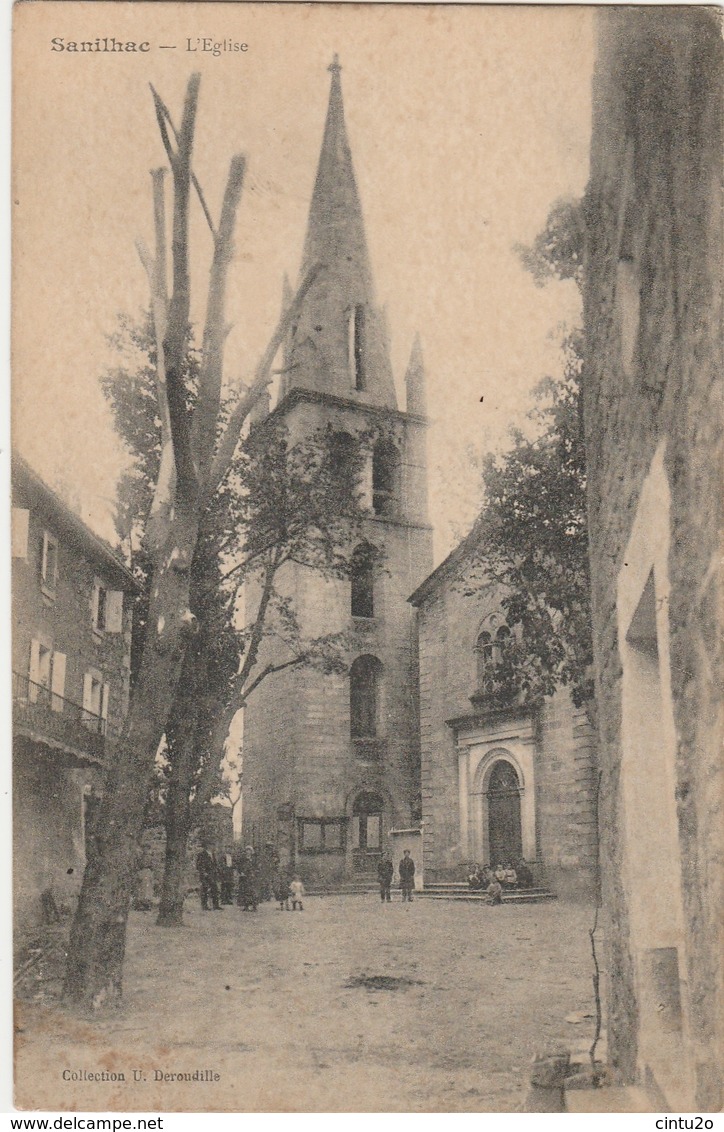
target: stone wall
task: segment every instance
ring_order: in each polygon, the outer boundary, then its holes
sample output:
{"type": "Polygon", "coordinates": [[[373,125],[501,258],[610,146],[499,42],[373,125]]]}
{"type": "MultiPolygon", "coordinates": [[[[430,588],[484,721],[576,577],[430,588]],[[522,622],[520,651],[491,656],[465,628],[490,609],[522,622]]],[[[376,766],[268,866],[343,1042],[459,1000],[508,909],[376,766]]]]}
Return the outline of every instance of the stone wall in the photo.
{"type": "MultiPolygon", "coordinates": [[[[663,699],[657,710],[672,717],[671,783],[661,800],[672,807],[676,848],[668,864],[670,884],[681,874],[683,925],[680,960],[683,1025],[688,1047],[679,1071],[693,1074],[692,1104],[699,1110],[716,1111],[722,1105],[722,871],[721,636],[717,631],[720,596],[717,571],[721,514],[722,397],[721,316],[721,154],[722,56],[718,15],[709,9],[613,9],[599,15],[599,50],[595,76],[591,179],[587,201],[588,244],[585,313],[587,340],[585,391],[594,622],[602,768],[601,819],[604,899],[609,913],[609,1047],[612,1063],[627,1080],[641,1072],[642,1019],[641,970],[637,968],[630,876],[635,837],[627,839],[625,740],[622,731],[628,642],[620,637],[618,600],[625,591],[631,535],[641,518],[642,495],[658,460],[662,468],[652,509],[658,507],[659,525],[648,532],[649,540],[663,539],[668,549],[656,568],[656,617],[663,699]]],[[[663,924],[670,914],[652,866],[652,896],[663,924]]]]}

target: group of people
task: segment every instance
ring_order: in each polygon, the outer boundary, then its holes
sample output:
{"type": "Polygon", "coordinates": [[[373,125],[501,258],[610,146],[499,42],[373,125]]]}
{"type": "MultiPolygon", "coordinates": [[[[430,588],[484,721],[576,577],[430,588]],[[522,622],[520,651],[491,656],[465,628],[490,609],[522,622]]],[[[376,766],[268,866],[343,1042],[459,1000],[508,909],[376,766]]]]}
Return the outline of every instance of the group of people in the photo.
{"type": "Polygon", "coordinates": [[[281,909],[303,911],[304,885],[297,874],[290,879],[281,867],[278,857],[272,862],[274,869],[270,892],[264,882],[263,872],[253,846],[246,846],[244,850],[235,854],[227,852],[217,855],[209,844],[203,844],[195,861],[199,880],[199,892],[202,910],[222,910],[222,905],[233,905],[235,897],[238,905],[244,911],[257,911],[259,902],[268,898],[272,892],[281,909]]]}
{"type": "MultiPolygon", "coordinates": [[[[398,865],[398,871],[401,893],[403,902],[412,902],[412,895],[414,888],[415,865],[410,850],[404,850],[403,856],[398,865]]],[[[391,902],[391,888],[394,875],[394,867],[390,856],[383,856],[379,861],[377,870],[380,889],[381,902],[391,902]]]]}
{"type": "Polygon", "coordinates": [[[259,869],[255,852],[252,846],[247,846],[242,852],[235,854],[225,852],[217,856],[209,844],[202,844],[195,863],[199,879],[199,891],[202,910],[222,910],[222,905],[233,905],[235,893],[238,905],[244,910],[257,910],[259,899],[259,869]]]}
{"type": "Polygon", "coordinates": [[[520,858],[514,867],[512,862],[492,866],[475,864],[468,875],[467,879],[469,887],[473,890],[485,891],[491,904],[501,904],[504,890],[527,889],[534,886],[534,878],[531,870],[524,858],[520,858]]]}

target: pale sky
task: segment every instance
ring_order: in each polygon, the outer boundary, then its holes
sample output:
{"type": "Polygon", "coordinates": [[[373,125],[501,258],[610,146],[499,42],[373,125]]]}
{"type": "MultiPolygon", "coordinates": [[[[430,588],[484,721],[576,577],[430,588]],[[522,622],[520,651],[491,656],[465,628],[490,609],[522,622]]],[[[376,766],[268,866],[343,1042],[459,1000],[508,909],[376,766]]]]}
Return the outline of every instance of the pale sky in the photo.
{"type": "MultiPolygon", "coordinates": [[[[151,238],[150,168],[165,162],[147,83],[153,81],[178,121],[187,77],[196,68],[203,74],[194,165],[216,217],[230,155],[244,150],[250,162],[228,292],[227,378],[232,382],[251,371],[278,318],[283,274],[296,278],[326,111],[331,57],[339,52],[347,122],[379,301],[387,306],[398,392],[415,332],[421,332],[428,378],[430,497],[438,561],[472,522],[479,499],[478,473],[467,458],[496,448],[530,403],[530,390],[543,375],[560,370],[555,327],[578,319],[578,297],[571,283],[537,288],[519,263],[512,245],[532,241],[557,197],[581,195],[587,181],[593,36],[593,10],[574,8],[185,4],[83,4],[67,1],[16,7],[14,121],[14,443],[46,479],[78,490],[85,520],[113,540],[110,508],[123,459],[97,379],[112,358],[104,341],[119,311],[138,312],[147,302],[147,284],[133,242],[151,238]],[[51,38],[94,40],[97,36],[151,42],[148,54],[78,54],[51,51],[51,38]],[[248,42],[248,52],[189,53],[185,41],[202,36],[248,42]]],[[[200,323],[211,241],[194,202],[193,251],[194,319],[200,323]]]]}

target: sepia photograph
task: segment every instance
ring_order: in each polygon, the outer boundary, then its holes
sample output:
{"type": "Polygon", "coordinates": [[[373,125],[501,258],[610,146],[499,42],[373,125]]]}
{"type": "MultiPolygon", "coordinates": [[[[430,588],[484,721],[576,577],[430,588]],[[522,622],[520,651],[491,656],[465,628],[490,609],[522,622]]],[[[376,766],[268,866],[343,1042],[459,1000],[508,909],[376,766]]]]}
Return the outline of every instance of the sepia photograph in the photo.
{"type": "Polygon", "coordinates": [[[722,761],[722,11],[713,7],[59,0],[18,0],[13,11],[11,525],[13,1098],[16,1110],[73,1113],[719,1113],[724,1105],[724,765],[722,761]]]}

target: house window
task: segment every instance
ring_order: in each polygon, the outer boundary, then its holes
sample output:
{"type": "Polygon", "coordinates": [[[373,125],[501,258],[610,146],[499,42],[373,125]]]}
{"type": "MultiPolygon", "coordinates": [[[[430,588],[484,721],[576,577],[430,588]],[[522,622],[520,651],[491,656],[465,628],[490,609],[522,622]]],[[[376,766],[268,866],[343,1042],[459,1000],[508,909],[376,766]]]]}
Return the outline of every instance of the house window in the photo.
{"type": "Polygon", "coordinates": [[[350,373],[353,388],[358,391],[364,391],[366,387],[366,376],[364,366],[364,343],[365,321],[365,308],[361,305],[355,305],[348,313],[348,354],[350,373]]]}
{"type": "Polygon", "coordinates": [[[107,607],[108,593],[104,586],[96,580],[94,587],[93,602],[93,629],[99,632],[105,631],[107,624],[107,607]]]}
{"type": "Polygon", "coordinates": [[[375,548],[367,543],[362,543],[354,550],[351,562],[351,613],[354,618],[374,618],[374,568],[375,548]]]}
{"type": "Polygon", "coordinates": [[[378,441],[373,450],[372,478],[373,500],[373,509],[376,514],[382,516],[389,516],[394,514],[397,508],[399,500],[400,474],[400,456],[396,445],[388,439],[378,441]]]}
{"type": "Polygon", "coordinates": [[[366,739],[378,737],[379,705],[382,665],[376,657],[367,655],[356,658],[350,669],[350,718],[351,738],[356,739],[366,739]]]}
{"type": "Polygon", "coordinates": [[[55,597],[58,573],[58,540],[48,532],[44,530],[41,564],[41,590],[50,597],[55,597]]]}
{"type": "Polygon", "coordinates": [[[299,840],[299,853],[343,853],[345,849],[345,819],[341,818],[325,819],[317,819],[299,818],[298,822],[299,840]]]}
{"type": "Polygon", "coordinates": [[[83,689],[83,723],[91,730],[95,731],[99,734],[105,734],[108,714],[109,692],[109,685],[103,682],[101,675],[96,670],[84,674],[83,689]]]}
{"type": "Polygon", "coordinates": [[[66,656],[62,652],[56,651],[36,640],[32,640],[31,645],[28,696],[29,702],[51,707],[55,711],[63,711],[64,703],[66,656]]]}

